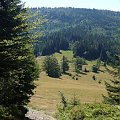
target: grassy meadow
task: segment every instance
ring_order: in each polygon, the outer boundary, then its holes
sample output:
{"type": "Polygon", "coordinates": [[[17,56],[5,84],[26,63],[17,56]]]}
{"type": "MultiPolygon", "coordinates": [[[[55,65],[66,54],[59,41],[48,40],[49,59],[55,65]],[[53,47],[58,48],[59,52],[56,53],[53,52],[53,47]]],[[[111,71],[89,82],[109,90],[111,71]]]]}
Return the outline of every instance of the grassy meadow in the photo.
{"type": "MultiPolygon", "coordinates": [[[[107,71],[104,66],[102,66],[100,67],[100,71],[97,73],[95,73],[91,72],[91,66],[97,62],[95,61],[86,61],[88,65],[84,65],[83,68],[84,70],[85,66],[89,72],[85,73],[83,72],[80,74],[76,74],[74,71],[73,57],[73,55],[72,51],[61,51],[61,53],[55,53],[54,55],[58,60],[60,65],[61,60],[63,55],[67,57],[69,61],[70,70],[69,71],[72,75],[73,76],[66,75],[62,75],[59,80],[59,78],[52,78],[46,75],[45,72],[41,72],[40,75],[39,80],[36,81],[36,83],[37,87],[36,87],[34,96],[32,96],[31,101],[29,104],[29,106],[35,108],[33,109],[43,110],[50,114],[55,112],[57,110],[57,106],[60,102],[60,98],[59,91],[63,92],[66,97],[67,98],[69,99],[75,96],[79,99],[81,103],[91,103],[95,102],[97,103],[102,102],[103,98],[102,97],[103,93],[105,95],[107,95],[105,88],[104,81],[108,81],[113,78],[107,71]],[[95,75],[96,79],[97,80],[93,80],[92,76],[95,75]],[[76,78],[78,78],[78,80],[73,79],[73,77],[76,78]]],[[[44,59],[44,56],[40,57],[38,57],[37,60],[39,64],[40,68],[44,59]]]]}

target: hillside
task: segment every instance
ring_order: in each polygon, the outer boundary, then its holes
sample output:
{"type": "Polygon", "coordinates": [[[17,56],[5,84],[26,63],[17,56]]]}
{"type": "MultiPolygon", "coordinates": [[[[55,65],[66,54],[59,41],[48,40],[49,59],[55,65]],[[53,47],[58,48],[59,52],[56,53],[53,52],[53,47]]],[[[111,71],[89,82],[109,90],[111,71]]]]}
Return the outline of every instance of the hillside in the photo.
{"type": "MultiPolygon", "coordinates": [[[[104,66],[101,66],[100,69],[99,73],[93,73],[91,70],[92,65],[96,63],[96,61],[87,61],[87,63],[88,65],[83,66],[83,70],[85,66],[90,72],[78,74],[77,75],[74,71],[74,63],[72,62],[73,58],[73,52],[71,51],[61,51],[61,55],[60,53],[56,53],[52,56],[55,56],[58,60],[60,65],[63,54],[66,58],[67,57],[70,62],[69,63],[70,68],[69,73],[73,74],[71,75],[73,76],[66,75],[62,75],[59,80],[59,78],[52,78],[46,75],[45,72],[42,71],[40,75],[40,77],[38,81],[36,81],[37,88],[35,89],[35,93],[30,102],[29,106],[35,109],[42,110],[46,111],[46,112],[51,114],[56,111],[57,107],[56,107],[60,102],[60,98],[59,91],[63,92],[67,98],[73,98],[74,96],[74,95],[79,99],[81,103],[95,103],[93,102],[99,103],[99,102],[101,103],[103,99],[102,94],[107,95],[107,93],[105,87],[104,81],[108,81],[113,78],[107,71],[104,66]],[[97,76],[96,77],[96,80],[93,80],[93,75],[97,76]],[[77,80],[73,78],[78,78],[78,80],[77,80]]],[[[44,56],[40,56],[42,57],[38,57],[37,60],[40,66],[41,67],[44,60],[44,56]]]]}
{"type": "Polygon", "coordinates": [[[89,60],[93,60],[98,58],[101,56],[102,60],[110,62],[111,60],[109,56],[113,56],[118,53],[117,47],[119,47],[120,43],[118,36],[120,25],[120,13],[106,10],[87,9],[73,8],[33,8],[30,10],[34,13],[38,11],[40,16],[41,15],[42,15],[45,21],[46,21],[41,28],[42,29],[36,29],[43,33],[42,37],[41,37],[35,45],[35,52],[36,56],[43,55],[48,55],[53,53],[58,52],[61,50],[66,50],[70,49],[73,50],[74,56],[78,56],[83,57],[89,60]]]}
{"type": "MultiPolygon", "coordinates": [[[[120,120],[120,12],[116,12],[105,10],[90,9],[70,8],[38,8],[39,5],[45,6],[51,4],[56,6],[65,2],[68,7],[70,1],[63,1],[59,0],[55,1],[42,1],[18,0],[1,0],[0,3],[0,120],[120,120]],[[37,7],[35,8],[29,8],[26,6],[37,7]]],[[[110,1],[106,1],[107,5],[115,7],[114,2],[110,5],[110,1]]],[[[98,8],[97,6],[90,1],[90,4],[98,8]]],[[[80,1],[72,1],[76,4],[80,1]]]]}
{"type": "MultiPolygon", "coordinates": [[[[92,27],[107,31],[112,30],[111,32],[117,30],[120,26],[120,14],[119,12],[115,12],[106,10],[88,9],[74,8],[37,8],[31,8],[31,12],[32,11],[35,13],[37,10],[43,17],[43,18],[47,20],[47,22],[44,27],[45,31],[50,33],[53,32],[63,29],[67,29],[71,27],[73,27],[73,28],[79,25],[83,25],[82,26],[87,28],[88,27],[92,27]]],[[[102,30],[101,32],[103,32],[102,30]]]]}

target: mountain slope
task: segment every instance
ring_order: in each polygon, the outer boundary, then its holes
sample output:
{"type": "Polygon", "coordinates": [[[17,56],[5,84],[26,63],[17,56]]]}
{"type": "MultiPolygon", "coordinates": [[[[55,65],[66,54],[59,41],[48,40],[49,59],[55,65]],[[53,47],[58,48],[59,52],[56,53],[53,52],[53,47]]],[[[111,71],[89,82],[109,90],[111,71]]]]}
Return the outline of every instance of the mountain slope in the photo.
{"type": "MultiPolygon", "coordinates": [[[[40,37],[40,42],[42,39],[42,44],[38,42],[36,46],[38,47],[36,48],[42,47],[41,52],[42,55],[46,55],[51,54],[55,52],[59,52],[62,48],[64,50],[68,49],[72,49],[74,53],[75,56],[85,57],[87,59],[97,59],[100,55],[102,51],[102,57],[105,61],[109,57],[106,57],[108,53],[112,55],[117,54],[118,51],[115,48],[120,45],[120,42],[117,36],[118,32],[118,28],[120,28],[120,12],[116,12],[105,10],[88,9],[72,8],[34,8],[30,11],[34,12],[38,11],[43,17],[47,22],[44,23],[40,30],[41,31],[45,31],[41,39],[40,37]]],[[[35,49],[38,51],[39,53],[39,49],[35,49]]]]}

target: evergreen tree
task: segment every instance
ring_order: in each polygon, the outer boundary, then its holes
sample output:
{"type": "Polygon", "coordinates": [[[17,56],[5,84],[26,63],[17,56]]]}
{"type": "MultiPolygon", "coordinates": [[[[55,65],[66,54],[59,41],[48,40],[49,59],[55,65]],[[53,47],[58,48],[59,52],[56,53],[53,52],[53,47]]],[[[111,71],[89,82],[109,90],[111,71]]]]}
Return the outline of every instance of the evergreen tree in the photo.
{"type": "Polygon", "coordinates": [[[69,66],[67,58],[64,56],[63,56],[61,65],[61,69],[62,73],[64,73],[69,70],[69,66]]]}
{"type": "Polygon", "coordinates": [[[35,87],[34,83],[33,82],[38,76],[38,68],[37,68],[35,59],[33,53],[33,45],[32,47],[33,40],[31,39],[30,32],[30,26],[27,17],[27,9],[22,5],[20,0],[1,0],[0,3],[0,104],[1,106],[9,108],[12,115],[17,117],[19,115],[18,114],[22,116],[24,117],[26,110],[24,109],[24,105],[27,105],[31,96],[32,94],[33,96],[33,91],[32,91],[35,87]],[[24,111],[23,116],[22,114],[24,111]]]}
{"type": "Polygon", "coordinates": [[[61,74],[60,67],[56,58],[52,56],[47,56],[44,61],[43,64],[43,70],[46,71],[47,75],[48,73],[48,76],[57,78],[60,77],[61,74]]]}
{"type": "Polygon", "coordinates": [[[108,97],[104,96],[105,103],[106,102],[110,104],[119,105],[120,105],[120,77],[118,78],[117,78],[113,80],[110,81],[113,83],[110,84],[106,82],[105,82],[107,93],[108,91],[108,97]]]}
{"type": "Polygon", "coordinates": [[[111,80],[111,84],[107,82],[105,82],[107,93],[108,91],[108,97],[104,96],[102,97],[104,97],[104,101],[108,103],[116,105],[120,105],[120,57],[118,56],[115,57],[116,64],[115,65],[118,70],[117,75],[115,75],[115,79],[113,80],[111,80]]]}
{"type": "Polygon", "coordinates": [[[99,70],[97,65],[93,65],[92,68],[92,72],[93,72],[97,73],[98,71],[99,70]]]}
{"type": "Polygon", "coordinates": [[[75,62],[75,71],[79,73],[80,71],[81,69],[82,71],[82,66],[86,64],[86,63],[84,59],[79,57],[76,57],[75,62]]]}

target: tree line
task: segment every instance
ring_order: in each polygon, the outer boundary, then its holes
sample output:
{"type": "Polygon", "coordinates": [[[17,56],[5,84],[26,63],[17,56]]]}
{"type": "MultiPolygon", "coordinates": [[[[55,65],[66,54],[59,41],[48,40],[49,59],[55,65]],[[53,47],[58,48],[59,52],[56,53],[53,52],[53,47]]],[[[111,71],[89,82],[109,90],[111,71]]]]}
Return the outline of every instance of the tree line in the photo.
{"type": "Polygon", "coordinates": [[[120,45],[120,41],[117,36],[119,32],[118,28],[120,27],[120,13],[106,10],[87,9],[73,8],[31,8],[31,11],[39,11],[39,15],[42,15],[43,17],[46,21],[41,28],[41,29],[37,28],[37,30],[39,30],[43,31],[43,33],[42,37],[38,39],[38,42],[36,46],[35,52],[36,56],[39,55],[49,55],[55,52],[59,52],[61,50],[66,50],[70,49],[74,51],[74,56],[78,56],[83,57],[89,60],[93,60],[99,58],[102,53],[102,60],[105,61],[110,62],[111,60],[109,56],[110,54],[113,58],[115,54],[118,54],[118,50],[116,48],[120,45]]]}

